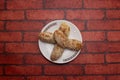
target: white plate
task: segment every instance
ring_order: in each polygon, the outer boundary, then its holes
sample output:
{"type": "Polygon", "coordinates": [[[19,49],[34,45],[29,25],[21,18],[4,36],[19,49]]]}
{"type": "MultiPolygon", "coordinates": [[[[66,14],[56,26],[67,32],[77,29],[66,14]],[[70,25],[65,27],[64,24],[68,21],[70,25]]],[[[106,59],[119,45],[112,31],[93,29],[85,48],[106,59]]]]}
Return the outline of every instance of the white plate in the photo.
{"type": "MultiPolygon", "coordinates": [[[[52,62],[61,64],[66,63],[71,61],[77,57],[81,50],[77,51],[73,51],[71,50],[65,49],[63,54],[59,59],[55,61],[51,61],[50,57],[52,50],[54,46],[53,44],[46,43],[39,40],[38,41],[39,47],[41,51],[43,56],[48,60],[52,62]]],[[[53,32],[59,28],[61,24],[61,23],[65,22],[66,23],[70,26],[70,34],[68,38],[75,39],[76,39],[82,42],[82,37],[80,32],[78,28],[72,23],[68,21],[64,20],[56,20],[54,21],[53,21],[49,23],[45,26],[44,27],[41,31],[42,32],[53,32]]]]}

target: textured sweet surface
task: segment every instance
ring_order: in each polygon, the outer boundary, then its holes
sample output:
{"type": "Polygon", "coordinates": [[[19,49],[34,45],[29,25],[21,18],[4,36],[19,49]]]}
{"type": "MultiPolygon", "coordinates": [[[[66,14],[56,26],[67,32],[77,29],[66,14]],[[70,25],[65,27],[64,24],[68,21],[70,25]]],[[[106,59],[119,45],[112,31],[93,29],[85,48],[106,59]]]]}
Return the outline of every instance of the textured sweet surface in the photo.
{"type": "Polygon", "coordinates": [[[120,80],[120,24],[120,0],[0,0],[0,80],[120,80]],[[51,21],[52,21],[58,19],[66,19],[74,23],[79,29],[82,33],[83,40],[84,46],[81,52],[81,53],[76,59],[69,63],[62,65],[57,65],[50,62],[45,59],[41,54],[38,47],[38,35],[44,25],[51,21]]]}

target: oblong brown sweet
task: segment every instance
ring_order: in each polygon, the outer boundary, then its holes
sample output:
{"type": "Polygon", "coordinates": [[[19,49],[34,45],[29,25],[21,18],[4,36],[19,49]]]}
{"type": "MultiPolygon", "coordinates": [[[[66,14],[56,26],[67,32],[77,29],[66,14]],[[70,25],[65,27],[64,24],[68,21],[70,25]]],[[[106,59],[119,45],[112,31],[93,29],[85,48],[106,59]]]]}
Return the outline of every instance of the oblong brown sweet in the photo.
{"type": "Polygon", "coordinates": [[[39,38],[41,41],[49,43],[53,43],[53,44],[57,42],[55,40],[53,34],[54,33],[48,32],[40,32],[39,34],[39,38]]]}
{"type": "Polygon", "coordinates": [[[67,49],[76,50],[77,51],[81,49],[82,48],[82,44],[81,41],[79,41],[75,39],[68,39],[65,44],[65,46],[67,49]]]}
{"type": "Polygon", "coordinates": [[[53,61],[58,60],[62,55],[64,51],[64,49],[63,48],[56,44],[55,45],[51,54],[50,59],[53,61]]]}
{"type": "MultiPolygon", "coordinates": [[[[58,60],[62,55],[64,51],[64,48],[63,48],[56,44],[53,49],[51,54],[50,59],[53,61],[58,60]]],[[[59,30],[61,30],[66,37],[68,37],[70,32],[70,28],[66,23],[62,23],[60,26],[59,30]]]]}
{"type": "Polygon", "coordinates": [[[67,38],[64,33],[60,30],[56,30],[54,33],[54,37],[58,45],[62,47],[63,48],[65,48],[65,43],[67,40],[67,38]]]}
{"type": "Polygon", "coordinates": [[[65,35],[66,36],[68,37],[70,32],[70,28],[65,22],[61,24],[59,30],[61,30],[65,35]]]}
{"type": "MultiPolygon", "coordinates": [[[[64,51],[64,48],[63,48],[56,44],[54,47],[50,57],[52,61],[58,60],[62,55],[64,51]]],[[[61,30],[66,37],[68,37],[70,32],[70,28],[66,23],[62,23],[60,26],[59,30],[61,30]]]]}

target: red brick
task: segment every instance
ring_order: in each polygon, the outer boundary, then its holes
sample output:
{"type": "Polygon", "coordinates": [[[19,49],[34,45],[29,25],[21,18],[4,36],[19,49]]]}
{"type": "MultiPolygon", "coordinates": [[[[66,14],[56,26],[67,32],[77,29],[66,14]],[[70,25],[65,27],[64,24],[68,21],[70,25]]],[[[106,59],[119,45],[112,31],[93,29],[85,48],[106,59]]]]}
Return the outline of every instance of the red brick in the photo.
{"type": "Polygon", "coordinates": [[[3,73],[3,67],[0,66],[0,75],[4,74],[3,73]]]}
{"type": "Polygon", "coordinates": [[[5,0],[0,0],[0,9],[4,9],[5,7],[4,8],[5,4],[4,6],[5,0]]]}
{"type": "Polygon", "coordinates": [[[31,77],[28,77],[28,80],[64,80],[64,78],[60,76],[35,76],[31,77]]]}
{"type": "Polygon", "coordinates": [[[117,43],[109,43],[108,46],[108,51],[111,52],[120,52],[120,43],[119,42],[117,43]]]}
{"type": "Polygon", "coordinates": [[[0,41],[21,41],[22,39],[22,34],[19,32],[0,32],[0,41]]]}
{"type": "Polygon", "coordinates": [[[43,24],[44,23],[40,22],[35,21],[37,22],[32,21],[28,21],[22,22],[24,21],[20,22],[14,21],[16,22],[7,22],[6,28],[8,29],[6,30],[12,30],[12,31],[16,30],[29,31],[36,31],[34,30],[40,31],[42,29],[43,25],[43,24]]]}
{"type": "Polygon", "coordinates": [[[11,53],[39,53],[38,44],[34,43],[7,43],[6,46],[6,52],[11,53]]]}
{"type": "Polygon", "coordinates": [[[120,10],[108,10],[106,13],[107,18],[109,19],[116,18],[120,18],[120,17],[119,13],[120,15],[120,10]]]}
{"type": "Polygon", "coordinates": [[[82,6],[82,0],[70,0],[72,1],[66,0],[46,0],[46,2],[45,7],[48,8],[81,8],[82,6]]]}
{"type": "Polygon", "coordinates": [[[68,10],[67,13],[67,19],[77,19],[84,20],[97,19],[101,19],[105,16],[104,15],[103,11],[99,10],[68,10]]]}
{"type": "Polygon", "coordinates": [[[4,44],[2,43],[0,43],[0,53],[4,52],[4,44]]]}
{"type": "Polygon", "coordinates": [[[42,20],[55,19],[63,19],[64,17],[64,12],[60,10],[28,10],[27,13],[27,18],[30,20],[42,20]]]}
{"type": "Polygon", "coordinates": [[[120,32],[108,32],[107,35],[107,39],[110,41],[120,41],[120,34],[119,36],[120,32]]]}
{"type": "Polygon", "coordinates": [[[95,42],[97,43],[92,42],[94,43],[88,43],[86,44],[88,52],[105,52],[107,49],[107,44],[102,42],[97,42],[99,43],[95,42]]]}
{"type": "Polygon", "coordinates": [[[120,23],[120,20],[107,20],[105,21],[88,21],[87,26],[88,30],[120,30],[120,25],[119,27],[120,23]]]}
{"type": "Polygon", "coordinates": [[[84,7],[87,8],[120,8],[120,1],[118,0],[113,0],[115,1],[111,0],[84,0],[84,7]]]}
{"type": "Polygon", "coordinates": [[[117,76],[109,76],[108,75],[107,80],[120,80],[120,76],[118,75],[119,76],[115,75],[117,76]]]}
{"type": "Polygon", "coordinates": [[[41,73],[41,66],[30,66],[26,65],[28,66],[6,66],[5,69],[5,74],[10,75],[40,75],[41,73]]]}
{"type": "Polygon", "coordinates": [[[0,54],[0,64],[22,64],[23,60],[23,56],[21,55],[14,55],[16,54],[12,55],[4,55],[0,54]]]}
{"type": "Polygon", "coordinates": [[[75,76],[73,77],[69,76],[68,75],[67,80],[104,80],[106,79],[102,76],[75,76]]]}
{"type": "Polygon", "coordinates": [[[82,36],[84,41],[104,41],[105,39],[105,32],[99,32],[101,31],[95,32],[91,31],[93,32],[82,32],[82,36]]]}
{"type": "Polygon", "coordinates": [[[25,63],[30,64],[52,64],[50,62],[45,59],[42,55],[27,55],[25,58],[25,63]]]}
{"type": "Polygon", "coordinates": [[[0,21],[0,30],[4,30],[4,22],[0,21]]]}
{"type": "Polygon", "coordinates": [[[15,77],[11,76],[13,77],[4,76],[0,76],[0,80],[25,80],[24,77],[15,77]]]}
{"type": "Polygon", "coordinates": [[[24,41],[38,41],[38,36],[39,32],[25,32],[24,35],[24,41]]]}
{"type": "Polygon", "coordinates": [[[85,68],[85,73],[88,74],[120,74],[120,64],[109,64],[107,65],[87,65],[85,68]]]}
{"type": "Polygon", "coordinates": [[[0,17],[1,15],[0,20],[23,20],[24,18],[24,12],[22,11],[0,11],[0,17]]]}
{"type": "Polygon", "coordinates": [[[56,75],[63,74],[61,75],[65,74],[63,75],[73,74],[77,74],[75,75],[80,74],[82,74],[83,70],[82,72],[82,67],[81,66],[73,65],[66,65],[68,66],[64,65],[60,65],[62,66],[57,65],[53,66],[54,65],[49,66],[49,64],[47,67],[47,65],[43,68],[45,68],[45,74],[52,75],[56,75]]]}
{"type": "Polygon", "coordinates": [[[96,63],[104,63],[104,55],[102,54],[81,54],[71,63],[83,64],[96,63]]]}
{"type": "Polygon", "coordinates": [[[85,29],[84,24],[85,26],[85,23],[81,21],[71,21],[72,23],[76,25],[79,30],[84,30],[85,29]]]}
{"type": "Polygon", "coordinates": [[[47,24],[53,21],[54,20],[45,20],[45,24],[47,24]]]}
{"type": "Polygon", "coordinates": [[[7,9],[37,9],[42,8],[43,4],[42,6],[42,0],[8,0],[7,3],[7,9]]]}
{"type": "Polygon", "coordinates": [[[87,51],[85,42],[82,42],[82,46],[83,45],[81,49],[81,53],[86,53],[86,51],[87,51]]]}
{"type": "Polygon", "coordinates": [[[110,63],[111,62],[120,62],[120,54],[118,53],[119,54],[115,53],[116,54],[113,53],[111,54],[106,54],[106,61],[110,63]]]}

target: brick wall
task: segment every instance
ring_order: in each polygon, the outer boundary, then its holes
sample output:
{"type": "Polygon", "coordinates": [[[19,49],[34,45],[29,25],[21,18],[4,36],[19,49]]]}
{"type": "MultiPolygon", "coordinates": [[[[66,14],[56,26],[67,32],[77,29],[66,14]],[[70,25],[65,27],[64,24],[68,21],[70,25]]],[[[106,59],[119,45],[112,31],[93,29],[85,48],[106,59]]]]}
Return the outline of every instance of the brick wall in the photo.
{"type": "Polygon", "coordinates": [[[0,0],[0,80],[120,80],[120,0],[0,0]],[[41,54],[38,47],[38,33],[40,32],[44,25],[51,21],[58,19],[63,19],[68,20],[74,23],[78,27],[82,34],[84,46],[81,53],[80,54],[76,59],[69,63],[62,65],[57,65],[50,62],[45,59],[41,54]]]}

